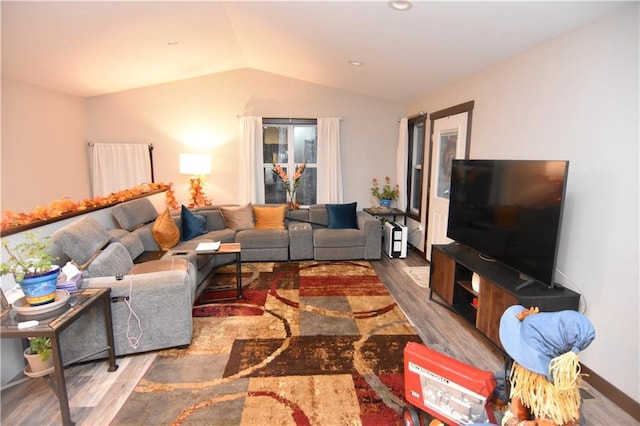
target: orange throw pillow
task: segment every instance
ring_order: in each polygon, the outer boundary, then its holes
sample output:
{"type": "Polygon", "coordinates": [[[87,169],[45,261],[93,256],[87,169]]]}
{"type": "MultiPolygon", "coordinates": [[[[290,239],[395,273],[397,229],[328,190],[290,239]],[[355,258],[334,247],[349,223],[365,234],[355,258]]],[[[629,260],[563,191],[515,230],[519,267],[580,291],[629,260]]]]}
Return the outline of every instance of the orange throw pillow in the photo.
{"type": "Polygon", "coordinates": [[[253,210],[256,220],[255,229],[275,229],[284,230],[285,228],[284,222],[286,213],[287,205],[275,206],[277,207],[265,206],[253,206],[253,210]]]}
{"type": "Polygon", "coordinates": [[[152,234],[154,239],[162,251],[165,251],[175,246],[180,240],[180,231],[175,221],[171,215],[168,207],[164,212],[157,217],[152,226],[152,234]]]}

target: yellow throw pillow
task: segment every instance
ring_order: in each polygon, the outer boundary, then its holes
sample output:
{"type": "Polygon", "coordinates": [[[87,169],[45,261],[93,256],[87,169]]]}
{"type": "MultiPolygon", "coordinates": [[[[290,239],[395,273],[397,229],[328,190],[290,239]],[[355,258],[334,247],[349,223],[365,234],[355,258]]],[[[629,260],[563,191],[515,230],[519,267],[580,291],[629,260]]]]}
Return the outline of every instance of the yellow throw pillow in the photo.
{"type": "Polygon", "coordinates": [[[162,251],[163,250],[167,250],[175,246],[180,240],[180,231],[175,221],[171,215],[168,207],[164,212],[157,217],[152,226],[152,234],[154,239],[162,251]]]}
{"type": "Polygon", "coordinates": [[[277,229],[284,230],[285,228],[284,222],[287,208],[287,205],[275,206],[277,207],[267,206],[253,206],[253,210],[256,220],[255,229],[277,229]]]}

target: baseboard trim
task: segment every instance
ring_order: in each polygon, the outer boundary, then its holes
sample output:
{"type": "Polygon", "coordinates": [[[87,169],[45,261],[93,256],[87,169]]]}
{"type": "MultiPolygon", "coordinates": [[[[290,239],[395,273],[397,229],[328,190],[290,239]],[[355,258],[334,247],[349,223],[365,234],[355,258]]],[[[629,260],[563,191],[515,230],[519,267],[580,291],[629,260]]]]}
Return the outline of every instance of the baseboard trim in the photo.
{"type": "Polygon", "coordinates": [[[600,376],[592,370],[583,364],[581,364],[581,372],[587,375],[583,380],[592,386],[628,414],[633,417],[636,421],[640,421],[640,403],[637,402],[600,376]]]}

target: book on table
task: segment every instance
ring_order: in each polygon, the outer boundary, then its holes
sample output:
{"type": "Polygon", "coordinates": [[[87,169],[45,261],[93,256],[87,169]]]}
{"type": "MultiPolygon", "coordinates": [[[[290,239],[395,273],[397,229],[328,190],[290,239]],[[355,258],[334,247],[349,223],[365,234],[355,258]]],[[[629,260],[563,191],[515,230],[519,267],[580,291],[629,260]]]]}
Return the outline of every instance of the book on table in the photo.
{"type": "Polygon", "coordinates": [[[195,250],[197,252],[208,252],[217,251],[220,247],[221,242],[220,241],[217,241],[213,242],[203,242],[199,243],[195,250]]]}

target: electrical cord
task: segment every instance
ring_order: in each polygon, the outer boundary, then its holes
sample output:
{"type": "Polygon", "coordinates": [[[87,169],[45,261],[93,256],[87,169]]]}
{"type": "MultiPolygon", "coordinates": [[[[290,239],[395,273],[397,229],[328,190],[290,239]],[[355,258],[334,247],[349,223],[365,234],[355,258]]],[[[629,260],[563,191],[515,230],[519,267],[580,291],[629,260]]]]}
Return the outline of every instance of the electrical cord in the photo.
{"type": "Polygon", "coordinates": [[[138,349],[142,337],[144,333],[141,323],[140,319],[133,309],[131,305],[133,297],[132,291],[133,289],[133,281],[131,277],[129,277],[129,297],[124,299],[125,302],[129,309],[129,315],[127,321],[127,331],[126,335],[128,342],[129,346],[134,349],[138,349]],[[131,321],[133,316],[136,319],[138,324],[138,329],[140,333],[137,337],[131,335],[131,321]]]}
{"type": "Polygon", "coordinates": [[[576,291],[576,292],[580,294],[580,300],[584,302],[583,304],[583,308],[581,311],[582,314],[586,314],[587,310],[587,300],[585,296],[582,292],[580,288],[569,276],[558,269],[556,267],[556,273],[562,276],[567,281],[565,282],[560,283],[562,286],[567,287],[566,282],[568,282],[576,291]]]}

